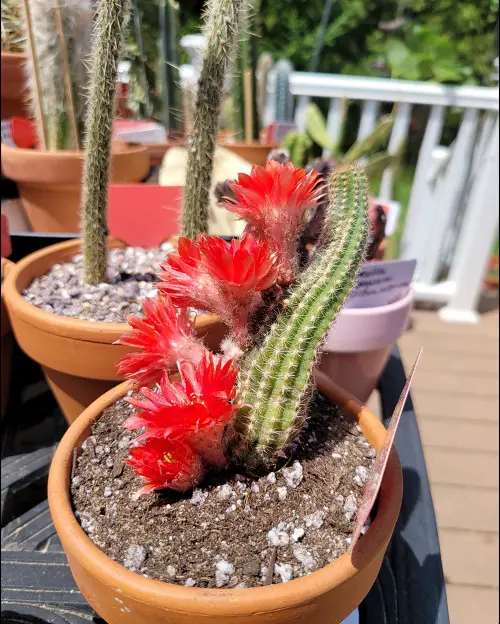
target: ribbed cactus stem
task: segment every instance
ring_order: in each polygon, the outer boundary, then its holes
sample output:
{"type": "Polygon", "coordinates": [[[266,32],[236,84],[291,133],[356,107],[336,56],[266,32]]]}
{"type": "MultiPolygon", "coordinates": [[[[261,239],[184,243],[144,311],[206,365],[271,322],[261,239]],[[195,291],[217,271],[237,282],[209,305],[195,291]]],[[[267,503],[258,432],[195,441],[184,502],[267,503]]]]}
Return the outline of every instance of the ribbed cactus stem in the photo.
{"type": "Polygon", "coordinates": [[[305,418],[309,398],[313,389],[312,372],[322,342],[331,324],[341,309],[355,283],[356,277],[364,257],[369,235],[368,208],[368,183],[364,172],[355,166],[348,165],[340,168],[333,173],[329,183],[329,200],[322,243],[311,263],[301,275],[289,297],[286,306],[259,349],[250,358],[241,376],[238,401],[251,407],[242,409],[238,417],[236,428],[246,441],[245,456],[250,463],[272,463],[277,453],[294,440],[305,418]]]}
{"type": "Polygon", "coordinates": [[[207,7],[206,22],[204,30],[206,41],[203,65],[198,84],[196,105],[193,122],[193,132],[189,142],[186,180],[184,192],[184,203],[182,217],[182,235],[193,238],[207,229],[213,163],[223,91],[224,78],[230,63],[236,40],[244,5],[244,0],[209,0],[207,7]]]}
{"type": "Polygon", "coordinates": [[[107,191],[109,174],[111,135],[116,103],[115,99],[118,64],[130,11],[129,0],[100,0],[98,8],[95,39],[91,64],[91,76],[90,93],[86,132],[86,147],[83,177],[83,185],[81,209],[82,213],[82,242],[84,258],[84,279],[87,284],[94,285],[106,281],[107,255],[106,239],[107,235],[107,191]]]}
{"type": "Polygon", "coordinates": [[[290,90],[290,79],[293,67],[290,61],[286,59],[281,59],[276,64],[274,69],[275,77],[275,112],[276,122],[287,123],[293,122],[293,96],[290,90]]]}

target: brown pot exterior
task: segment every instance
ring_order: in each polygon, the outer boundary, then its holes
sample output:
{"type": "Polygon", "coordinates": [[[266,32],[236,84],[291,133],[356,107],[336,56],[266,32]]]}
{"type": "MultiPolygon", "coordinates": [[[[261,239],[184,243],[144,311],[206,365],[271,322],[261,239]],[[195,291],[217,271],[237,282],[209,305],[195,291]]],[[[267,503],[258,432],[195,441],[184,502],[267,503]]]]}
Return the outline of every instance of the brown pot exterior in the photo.
{"type": "Polygon", "coordinates": [[[27,101],[27,95],[25,85],[26,80],[24,66],[27,61],[26,53],[5,52],[1,51],[1,120],[8,119],[14,116],[28,119],[31,115],[27,101]]]}
{"type": "MultiPolygon", "coordinates": [[[[34,232],[54,232],[77,233],[80,228],[80,210],[81,180],[84,152],[70,151],[45,152],[36,150],[10,148],[2,145],[2,170],[5,176],[16,182],[27,215],[34,232]]],[[[147,176],[150,164],[148,150],[143,146],[128,145],[121,141],[112,143],[111,183],[139,183],[147,176]]]]}
{"type": "MultiPolygon", "coordinates": [[[[48,495],[50,510],[74,577],[84,596],[100,616],[110,624],[339,624],[361,603],[375,581],[398,516],[402,494],[402,476],[400,463],[395,448],[391,453],[381,489],[377,514],[370,528],[351,553],[347,553],[331,564],[305,577],[286,583],[258,588],[222,590],[191,588],[150,580],[130,571],[108,557],[89,539],[77,522],[72,511],[69,489],[73,452],[89,436],[90,425],[98,419],[104,410],[125,394],[129,386],[125,383],[107,393],[90,406],[67,431],[57,449],[49,474],[48,495]]],[[[318,387],[329,400],[339,405],[345,413],[356,419],[368,440],[379,451],[384,439],[385,429],[375,415],[320,373],[317,378],[318,387]]]]}
{"type": "MultiPolygon", "coordinates": [[[[105,391],[123,380],[116,375],[115,362],[133,349],[120,345],[112,344],[130,327],[125,323],[92,322],[60,316],[38,309],[23,299],[20,294],[34,278],[43,275],[55,264],[69,261],[80,249],[80,240],[73,240],[45,248],[26,257],[17,264],[4,284],[4,294],[16,340],[21,348],[28,356],[42,365],[47,379],[67,420],[71,422],[89,405],[105,391]]],[[[196,320],[197,331],[210,349],[217,350],[225,333],[225,326],[213,316],[203,315],[196,320]]],[[[112,241],[109,246],[123,246],[119,241],[112,241]]]]}
{"type": "MultiPolygon", "coordinates": [[[[1,302],[1,385],[0,389],[1,393],[0,402],[0,415],[3,419],[8,400],[10,385],[12,342],[12,337],[11,326],[8,312],[4,300],[4,292],[2,283],[1,302]]],[[[4,280],[15,265],[6,258],[2,258],[1,263],[2,276],[4,280]]]]}
{"type": "Polygon", "coordinates": [[[278,144],[247,143],[243,142],[239,142],[219,141],[220,146],[233,152],[253,165],[257,165],[264,166],[267,161],[267,157],[270,151],[278,146],[278,144]]]}

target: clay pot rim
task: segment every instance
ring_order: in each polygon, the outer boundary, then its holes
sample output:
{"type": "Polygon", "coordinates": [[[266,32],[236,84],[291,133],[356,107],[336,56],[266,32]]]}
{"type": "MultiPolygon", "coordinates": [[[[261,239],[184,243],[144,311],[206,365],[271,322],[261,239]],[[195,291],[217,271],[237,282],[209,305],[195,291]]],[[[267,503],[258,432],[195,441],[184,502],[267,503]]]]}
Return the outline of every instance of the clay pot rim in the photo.
{"type": "MultiPolygon", "coordinates": [[[[79,525],[72,510],[69,488],[73,449],[81,444],[89,426],[100,417],[103,410],[120,398],[130,389],[130,382],[125,382],[103,395],[81,414],[66,432],[58,446],[51,465],[48,482],[49,507],[56,528],[71,557],[78,553],[79,564],[106,585],[140,602],[162,608],[168,605],[169,610],[200,615],[235,615],[280,610],[281,605],[291,606],[313,600],[317,596],[346,581],[368,565],[387,544],[392,534],[399,512],[402,496],[402,470],[396,450],[392,450],[379,495],[378,513],[365,536],[356,544],[354,554],[347,552],[332,563],[304,577],[276,585],[242,589],[213,589],[191,588],[145,578],[127,569],[111,559],[94,544],[79,525]]],[[[363,431],[378,435],[384,427],[378,418],[366,406],[362,406],[352,395],[338,387],[321,372],[316,372],[316,384],[326,396],[359,421],[363,431]]]]}
{"type": "Polygon", "coordinates": [[[263,143],[256,140],[249,142],[239,140],[237,141],[230,141],[226,139],[217,140],[217,144],[222,147],[229,147],[234,146],[238,147],[259,148],[271,150],[272,149],[279,147],[279,143],[274,142],[270,143],[263,143]]]}
{"type": "Polygon", "coordinates": [[[3,280],[1,291],[2,314],[1,317],[1,337],[5,336],[10,330],[11,326],[10,321],[4,300],[4,287],[5,281],[15,265],[16,264],[7,258],[1,257],[1,268],[2,272],[3,280]]]}
{"type": "Polygon", "coordinates": [[[340,314],[355,317],[371,316],[375,314],[384,314],[404,308],[410,305],[414,298],[414,291],[412,287],[410,287],[408,293],[400,299],[392,303],[379,306],[359,308],[353,308],[345,307],[340,314]]]}
{"type": "MultiPolygon", "coordinates": [[[[5,50],[1,50],[1,56],[5,58],[20,59],[27,59],[27,54],[24,52],[13,52],[5,50]]],[[[2,144],[2,149],[4,146],[4,144],[2,144]]]]}
{"type": "MultiPolygon", "coordinates": [[[[79,159],[83,160],[85,152],[83,149],[79,150],[63,150],[49,151],[27,148],[20,148],[2,144],[2,152],[9,156],[20,157],[24,159],[31,160],[36,159],[42,156],[47,159],[57,160],[63,158],[79,159]]],[[[113,139],[112,144],[120,148],[111,151],[114,158],[118,158],[124,154],[139,154],[147,152],[147,147],[141,144],[131,143],[118,139],[113,139]]]]}
{"type": "MultiPolygon", "coordinates": [[[[40,309],[25,300],[21,295],[22,288],[19,284],[24,272],[46,256],[52,254],[75,254],[79,252],[81,240],[79,238],[48,246],[27,256],[15,264],[3,283],[2,292],[10,314],[15,315],[26,323],[47,333],[67,337],[72,337],[99,343],[107,343],[116,341],[124,333],[130,330],[128,323],[111,323],[99,321],[95,322],[57,315],[40,309]]],[[[213,315],[198,315],[196,322],[196,329],[200,332],[219,318],[213,315]]],[[[109,239],[109,248],[116,248],[125,244],[116,239],[109,239]]]]}

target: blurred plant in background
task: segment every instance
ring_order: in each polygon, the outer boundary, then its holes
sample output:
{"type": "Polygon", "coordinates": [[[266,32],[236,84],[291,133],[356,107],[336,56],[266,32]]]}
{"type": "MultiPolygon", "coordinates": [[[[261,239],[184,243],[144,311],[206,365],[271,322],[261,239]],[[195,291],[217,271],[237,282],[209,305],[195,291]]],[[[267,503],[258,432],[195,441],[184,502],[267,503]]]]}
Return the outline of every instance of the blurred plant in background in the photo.
{"type": "Polygon", "coordinates": [[[2,51],[11,52],[24,52],[24,36],[22,24],[23,17],[19,0],[2,0],[1,7],[1,47],[2,51]]]}

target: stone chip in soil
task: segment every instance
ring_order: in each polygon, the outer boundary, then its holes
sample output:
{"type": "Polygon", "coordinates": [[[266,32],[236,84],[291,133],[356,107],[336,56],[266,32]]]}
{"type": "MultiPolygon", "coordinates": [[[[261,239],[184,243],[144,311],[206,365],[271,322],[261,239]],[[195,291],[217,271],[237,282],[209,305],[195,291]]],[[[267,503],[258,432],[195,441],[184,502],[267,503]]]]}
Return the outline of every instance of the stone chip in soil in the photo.
{"type": "Polygon", "coordinates": [[[76,515],[87,534],[108,556],[132,570],[150,578],[192,587],[252,587],[266,584],[268,569],[273,565],[272,583],[286,582],[307,574],[335,560],[347,550],[354,525],[353,519],[362,496],[361,483],[368,477],[373,461],[371,448],[354,424],[350,423],[317,392],[311,405],[311,416],[304,429],[294,455],[285,466],[259,478],[250,478],[230,471],[212,476],[191,492],[182,494],[166,490],[135,498],[134,494],[144,483],[127,464],[117,477],[116,467],[126,459],[130,445],[139,433],[123,429],[122,424],[133,408],[122,400],[108,408],[92,428],[92,435],[87,439],[77,460],[71,488],[76,515]]]}
{"type": "Polygon", "coordinates": [[[83,254],[77,254],[70,262],[54,265],[50,271],[44,275],[35,278],[22,294],[23,298],[33,305],[45,311],[68,317],[91,321],[112,322],[125,322],[129,314],[141,316],[142,312],[142,300],[147,297],[157,297],[155,285],[160,265],[174,248],[171,243],[166,242],[157,248],[147,250],[139,247],[129,247],[122,249],[110,249],[108,256],[108,282],[92,286],[83,283],[83,254]]]}

